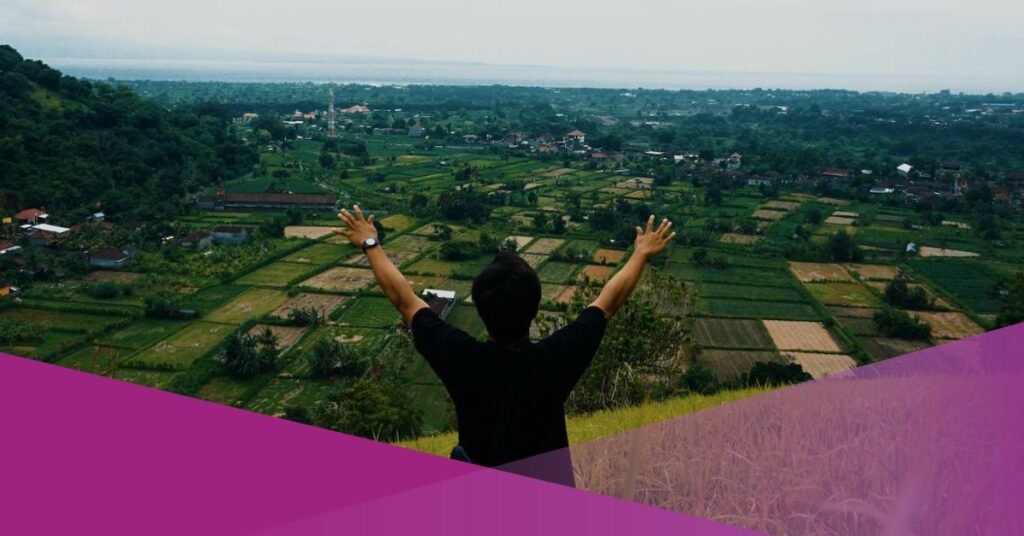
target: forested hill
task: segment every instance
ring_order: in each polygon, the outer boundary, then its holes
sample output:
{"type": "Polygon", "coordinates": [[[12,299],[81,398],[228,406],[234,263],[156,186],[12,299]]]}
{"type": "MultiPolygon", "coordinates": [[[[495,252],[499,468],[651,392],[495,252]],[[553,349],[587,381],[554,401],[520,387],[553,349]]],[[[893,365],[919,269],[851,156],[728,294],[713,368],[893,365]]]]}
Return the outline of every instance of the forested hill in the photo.
{"type": "Polygon", "coordinates": [[[115,219],[136,220],[176,213],[185,195],[222,177],[226,180],[248,172],[257,159],[255,149],[247,147],[229,131],[229,117],[209,107],[169,111],[139,97],[132,90],[68,77],[38,61],[25,59],[9,45],[0,45],[0,208],[5,214],[29,206],[44,207],[61,221],[72,222],[85,216],[99,204],[115,219]]]}

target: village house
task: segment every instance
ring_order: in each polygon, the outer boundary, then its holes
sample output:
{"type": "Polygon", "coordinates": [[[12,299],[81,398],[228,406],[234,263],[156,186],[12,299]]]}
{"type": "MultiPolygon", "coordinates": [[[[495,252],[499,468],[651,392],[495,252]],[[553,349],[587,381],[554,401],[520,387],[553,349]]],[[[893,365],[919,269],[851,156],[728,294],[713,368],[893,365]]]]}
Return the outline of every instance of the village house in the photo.
{"type": "Polygon", "coordinates": [[[366,114],[372,111],[366,106],[357,104],[347,108],[340,110],[341,113],[346,114],[366,114]]]}
{"type": "Polygon", "coordinates": [[[408,128],[408,137],[417,138],[423,137],[425,133],[425,129],[420,125],[416,124],[408,128]]]}
{"type": "Polygon", "coordinates": [[[726,164],[727,169],[731,171],[737,171],[741,168],[742,164],[742,156],[738,153],[734,153],[727,159],[726,164]]]}
{"type": "Polygon", "coordinates": [[[212,233],[212,241],[217,244],[223,244],[236,245],[244,243],[249,239],[249,229],[239,226],[230,226],[224,225],[213,228],[212,233]]]}
{"type": "Polygon", "coordinates": [[[109,248],[103,248],[91,253],[89,260],[90,266],[101,268],[115,269],[120,268],[127,262],[129,256],[123,251],[107,247],[109,248]]]}
{"type": "Polygon", "coordinates": [[[898,166],[897,170],[900,175],[904,177],[909,177],[914,170],[914,168],[909,164],[905,163],[898,166]]]}
{"type": "Polygon", "coordinates": [[[48,218],[48,214],[41,210],[34,208],[26,209],[19,212],[13,218],[24,228],[25,224],[29,226],[44,222],[48,218]]]}
{"type": "Polygon", "coordinates": [[[256,113],[252,112],[244,112],[241,118],[243,123],[248,123],[258,118],[260,116],[256,113]]]}
{"type": "Polygon", "coordinates": [[[10,253],[20,250],[21,248],[13,242],[10,241],[0,240],[0,255],[4,255],[10,253]]]}
{"type": "Polygon", "coordinates": [[[749,177],[747,180],[747,185],[753,187],[768,186],[772,186],[772,181],[769,179],[757,177],[749,177]]]}
{"type": "Polygon", "coordinates": [[[14,292],[14,287],[12,287],[10,283],[0,280],[0,298],[6,297],[12,295],[14,292]]]}
{"type": "Polygon", "coordinates": [[[210,232],[202,231],[198,231],[188,235],[180,240],[181,247],[195,251],[200,251],[204,250],[212,244],[213,238],[210,232]]]}
{"type": "Polygon", "coordinates": [[[855,173],[848,169],[828,167],[822,170],[819,175],[822,180],[835,181],[843,181],[851,179],[855,173]]]}

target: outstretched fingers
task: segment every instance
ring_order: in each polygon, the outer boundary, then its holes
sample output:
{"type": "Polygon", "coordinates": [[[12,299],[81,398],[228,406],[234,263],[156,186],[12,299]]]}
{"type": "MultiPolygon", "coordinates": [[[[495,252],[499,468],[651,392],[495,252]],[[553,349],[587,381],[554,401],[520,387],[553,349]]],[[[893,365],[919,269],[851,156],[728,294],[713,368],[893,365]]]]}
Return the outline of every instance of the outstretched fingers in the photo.
{"type": "Polygon", "coordinates": [[[653,231],[653,227],[655,219],[655,215],[651,214],[647,222],[646,227],[646,233],[650,233],[653,231]]]}
{"type": "Polygon", "coordinates": [[[357,205],[353,205],[353,208],[357,218],[359,222],[364,222],[366,221],[362,212],[359,206],[357,205]]]}

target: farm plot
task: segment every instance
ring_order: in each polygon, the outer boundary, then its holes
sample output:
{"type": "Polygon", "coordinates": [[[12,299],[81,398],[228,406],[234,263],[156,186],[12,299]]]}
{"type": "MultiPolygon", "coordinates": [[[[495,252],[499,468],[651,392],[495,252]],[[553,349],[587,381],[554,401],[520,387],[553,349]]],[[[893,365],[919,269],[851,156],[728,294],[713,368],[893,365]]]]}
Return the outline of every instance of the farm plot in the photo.
{"type": "Polygon", "coordinates": [[[565,243],[565,239],[549,238],[539,238],[528,247],[524,253],[531,254],[549,255],[560,247],[565,243]]]}
{"type": "Polygon", "coordinates": [[[692,265],[675,264],[669,267],[668,271],[674,275],[683,279],[730,284],[746,284],[755,280],[759,286],[770,286],[792,288],[792,280],[784,271],[765,268],[759,268],[740,266],[731,266],[725,269],[711,268],[698,268],[692,265]]]}
{"type": "Polygon", "coordinates": [[[311,271],[311,267],[303,264],[296,264],[285,262],[275,262],[251,272],[239,279],[236,283],[246,285],[265,286],[269,286],[282,288],[287,286],[293,280],[311,271]]]}
{"type": "Polygon", "coordinates": [[[927,246],[921,246],[919,249],[919,256],[923,258],[938,257],[964,258],[979,257],[978,253],[967,251],[951,249],[938,248],[927,246]]]}
{"type": "Polygon", "coordinates": [[[292,297],[286,302],[272,312],[271,316],[278,318],[286,319],[292,310],[307,309],[311,308],[317,311],[321,316],[325,317],[329,316],[332,311],[345,302],[348,298],[344,296],[310,293],[303,292],[292,297]]]}
{"type": "Polygon", "coordinates": [[[260,317],[273,311],[287,300],[287,295],[283,292],[275,290],[259,288],[254,288],[243,293],[226,304],[207,315],[206,320],[231,324],[240,324],[247,320],[260,317]]]}
{"type": "Polygon", "coordinates": [[[505,238],[504,242],[514,241],[516,245],[517,251],[522,250],[532,241],[533,241],[534,237],[516,235],[512,235],[505,238]]]}
{"type": "Polygon", "coordinates": [[[911,315],[925,322],[932,327],[932,334],[935,339],[960,339],[984,333],[984,329],[964,314],[959,312],[923,312],[911,311],[911,315]]]}
{"type": "Polygon", "coordinates": [[[557,299],[568,287],[567,285],[551,284],[542,284],[542,301],[546,301],[555,302],[557,299]]]}
{"type": "Polygon", "coordinates": [[[701,282],[698,287],[701,296],[709,298],[722,298],[779,301],[804,302],[804,297],[796,289],[781,287],[762,287],[742,285],[733,285],[721,283],[711,283],[701,282]]]}
{"type": "Polygon", "coordinates": [[[811,305],[804,303],[797,303],[728,299],[703,299],[698,301],[697,311],[705,316],[760,319],[765,318],[789,320],[817,320],[819,316],[811,305]]]}
{"type": "Polygon", "coordinates": [[[790,350],[814,352],[841,352],[840,348],[823,324],[815,322],[763,320],[765,326],[776,347],[781,350],[790,350]]]}
{"type": "Polygon", "coordinates": [[[863,337],[859,340],[867,348],[870,353],[880,358],[888,358],[907,354],[930,347],[927,342],[892,338],[874,337],[863,337]]]}
{"type": "Polygon", "coordinates": [[[863,308],[857,307],[829,306],[828,309],[837,317],[864,318],[871,319],[876,311],[876,309],[863,308]]]}
{"type": "Polygon", "coordinates": [[[330,235],[334,233],[334,228],[323,226],[286,226],[284,232],[284,238],[294,238],[317,239],[330,235]]]}
{"type": "Polygon", "coordinates": [[[693,326],[693,333],[699,343],[706,347],[758,349],[772,348],[772,341],[761,322],[753,320],[710,318],[697,318],[693,326]]]}
{"type": "MultiPolygon", "coordinates": [[[[414,252],[390,249],[385,249],[385,255],[396,266],[400,267],[419,254],[414,252]]],[[[345,260],[343,264],[364,267],[369,267],[369,259],[365,254],[360,253],[345,260]]]]}
{"type": "Polygon", "coordinates": [[[285,410],[291,407],[303,407],[310,409],[320,404],[327,396],[334,387],[333,383],[327,380],[318,381],[283,378],[276,378],[265,387],[247,404],[247,408],[260,413],[279,417],[284,415],[285,410]]]}
{"type": "Polygon", "coordinates": [[[417,295],[421,294],[425,289],[446,290],[454,290],[448,288],[445,286],[446,278],[438,276],[420,276],[412,275],[407,278],[408,281],[417,295]]]}
{"type": "Polygon", "coordinates": [[[993,285],[1000,279],[1000,275],[987,266],[976,261],[918,261],[911,264],[914,269],[932,282],[951,294],[965,305],[979,312],[986,313],[998,312],[1003,303],[992,292],[993,285]]]}
{"type": "Polygon", "coordinates": [[[229,376],[219,376],[213,378],[199,389],[196,394],[197,397],[204,400],[225,405],[235,405],[240,402],[240,398],[249,390],[251,382],[229,376]]]}
{"type": "Polygon", "coordinates": [[[457,233],[463,229],[463,226],[439,222],[433,222],[424,225],[411,232],[411,234],[425,237],[429,237],[435,234],[436,229],[434,228],[441,226],[446,226],[452,229],[453,233],[457,233]]]}
{"type": "Polygon", "coordinates": [[[899,272],[899,268],[895,266],[883,265],[853,264],[844,265],[849,271],[857,273],[862,279],[887,281],[896,278],[899,272]]]}
{"type": "Polygon", "coordinates": [[[604,282],[611,277],[614,271],[614,267],[610,266],[587,265],[580,271],[578,279],[582,280],[585,278],[591,280],[591,281],[604,282]]]}
{"type": "Polygon", "coordinates": [[[145,367],[171,367],[178,370],[186,369],[196,359],[206,354],[220,343],[236,327],[223,324],[199,321],[193,323],[166,339],[157,343],[149,348],[142,350],[129,358],[129,364],[135,364],[145,367]]]}
{"type": "Polygon", "coordinates": [[[573,285],[565,288],[563,292],[554,300],[556,303],[563,304],[568,304],[572,303],[574,297],[577,290],[577,286],[573,285]]]}
{"type": "Polygon", "coordinates": [[[696,362],[711,369],[720,381],[728,381],[740,375],[748,372],[757,362],[776,363],[782,362],[781,358],[773,351],[713,350],[703,350],[696,362]]]}
{"type": "Polygon", "coordinates": [[[791,272],[802,282],[827,282],[831,281],[840,282],[853,282],[854,280],[850,274],[839,264],[820,263],[790,262],[789,265],[791,272]]]}
{"type": "Polygon", "coordinates": [[[807,283],[803,285],[814,295],[817,300],[826,305],[878,308],[883,306],[881,299],[862,285],[855,283],[807,283]]]}
{"type": "MultiPolygon", "coordinates": [[[[908,288],[922,288],[931,300],[934,306],[945,309],[955,309],[950,303],[938,296],[926,286],[919,283],[908,283],[908,288]]],[[[879,281],[872,281],[867,283],[870,286],[878,290],[879,292],[884,293],[887,283],[879,281]]]]}
{"type": "Polygon", "coordinates": [[[125,353],[122,349],[110,347],[89,345],[80,349],[57,361],[58,365],[86,372],[97,374],[102,374],[110,371],[116,368],[116,364],[125,353]]]}
{"type": "Polygon", "coordinates": [[[538,274],[542,282],[561,283],[569,281],[573,273],[576,269],[578,265],[555,261],[546,263],[539,271],[538,274]]]}
{"type": "Polygon", "coordinates": [[[312,277],[300,283],[301,286],[330,291],[343,291],[350,292],[360,290],[368,286],[375,281],[372,271],[368,269],[360,268],[336,267],[312,277]]]}
{"type": "Polygon", "coordinates": [[[290,255],[281,260],[287,262],[314,265],[320,265],[335,262],[353,251],[353,248],[345,246],[328,244],[315,244],[290,255]]]}
{"type": "Polygon", "coordinates": [[[600,264],[609,265],[616,265],[620,263],[625,256],[626,252],[621,250],[615,250],[602,248],[597,250],[592,257],[592,261],[600,264]]]}
{"type": "Polygon", "coordinates": [[[150,346],[167,337],[187,325],[187,321],[151,319],[142,319],[133,322],[125,327],[102,338],[100,342],[104,345],[135,350],[150,346]]]}
{"type": "Polygon", "coordinates": [[[16,307],[0,311],[0,319],[8,319],[20,322],[32,324],[42,330],[54,330],[84,333],[102,330],[114,324],[124,321],[124,318],[103,316],[97,315],[16,307]]]}
{"type": "Polygon", "coordinates": [[[725,233],[720,237],[719,241],[726,244],[735,244],[748,245],[753,244],[759,241],[762,237],[755,235],[750,235],[735,233],[725,233]]]}
{"type": "Polygon", "coordinates": [[[170,371],[143,369],[119,368],[112,372],[111,377],[122,381],[126,381],[135,384],[160,389],[167,388],[178,374],[170,371]]]}
{"type": "Polygon", "coordinates": [[[413,272],[443,276],[449,276],[453,274],[463,266],[459,263],[430,257],[424,257],[408,267],[409,272],[413,272]]]}
{"type": "Polygon", "coordinates": [[[752,215],[753,218],[771,221],[775,221],[784,218],[787,212],[775,210],[760,209],[755,211],[752,215]]]}
{"type": "Polygon", "coordinates": [[[112,282],[121,284],[134,282],[144,277],[144,274],[128,272],[121,272],[100,270],[94,271],[85,276],[84,280],[90,283],[97,283],[112,282]]]}
{"type": "Polygon", "coordinates": [[[254,325],[247,333],[254,336],[261,334],[268,328],[277,340],[276,347],[279,355],[283,354],[296,344],[307,331],[309,327],[265,325],[254,325]]]}
{"type": "Polygon", "coordinates": [[[791,211],[795,209],[800,206],[801,202],[789,201],[773,200],[767,202],[762,205],[762,208],[767,209],[771,209],[785,211],[791,211]]]}
{"type": "Polygon", "coordinates": [[[785,352],[784,357],[791,359],[802,367],[804,371],[811,375],[815,379],[817,379],[834,374],[845,372],[856,367],[856,361],[851,357],[847,355],[837,354],[828,354],[805,352],[785,352]]]}
{"type": "Polygon", "coordinates": [[[434,243],[428,238],[423,236],[406,234],[388,242],[386,249],[390,250],[403,251],[418,253],[429,249],[434,243]]]}
{"type": "Polygon", "coordinates": [[[380,328],[390,327],[400,320],[399,314],[385,297],[361,297],[352,302],[340,315],[339,322],[357,327],[380,328]]]}
{"type": "Polygon", "coordinates": [[[379,219],[381,225],[388,229],[391,229],[396,232],[400,232],[412,226],[417,221],[413,218],[402,214],[395,214],[379,219]]]}
{"type": "Polygon", "coordinates": [[[536,269],[547,260],[548,256],[547,255],[533,254],[526,253],[519,256],[526,261],[529,266],[536,269]]]}
{"type": "MultiPolygon", "coordinates": [[[[881,336],[872,318],[844,317],[840,316],[836,319],[846,330],[855,335],[860,336],[881,336]]],[[[875,309],[867,309],[865,310],[874,313],[875,309]]]]}

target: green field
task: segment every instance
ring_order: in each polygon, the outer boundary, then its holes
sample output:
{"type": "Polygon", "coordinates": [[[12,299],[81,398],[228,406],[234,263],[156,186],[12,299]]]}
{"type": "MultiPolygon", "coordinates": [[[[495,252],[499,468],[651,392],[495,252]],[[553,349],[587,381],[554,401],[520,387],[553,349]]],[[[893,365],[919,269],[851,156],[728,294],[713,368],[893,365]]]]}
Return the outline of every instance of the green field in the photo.
{"type": "Polygon", "coordinates": [[[760,349],[773,349],[773,343],[762,323],[758,320],[711,318],[699,318],[694,321],[693,332],[697,341],[704,347],[733,348],[760,349]]]}
{"type": "Polygon", "coordinates": [[[358,253],[359,251],[349,246],[329,244],[315,244],[283,258],[282,261],[293,263],[298,263],[316,265],[321,265],[336,262],[358,253]]]}
{"type": "Polygon", "coordinates": [[[399,314],[387,299],[382,297],[360,297],[349,303],[341,315],[339,321],[353,326],[375,328],[386,328],[392,326],[400,320],[399,314]]]}
{"type": "Polygon", "coordinates": [[[246,406],[250,410],[269,415],[282,415],[288,407],[304,407],[310,410],[323,401],[334,387],[333,382],[322,380],[315,381],[311,380],[289,379],[278,378],[273,380],[250,400],[246,406]]]}
{"type": "Polygon", "coordinates": [[[310,266],[302,264],[297,264],[285,262],[275,262],[254,271],[237,280],[238,284],[263,286],[284,287],[290,282],[310,272],[310,266]]]}
{"type": "Polygon", "coordinates": [[[538,273],[541,281],[547,283],[565,283],[572,280],[572,276],[579,267],[579,265],[555,261],[550,261],[541,268],[538,273]]]}
{"type": "Polygon", "coordinates": [[[802,302],[806,301],[803,295],[795,289],[780,287],[762,287],[742,285],[731,285],[719,283],[710,283],[706,282],[698,285],[698,289],[702,297],[713,298],[725,298],[773,301],[787,301],[802,302]]]}
{"type": "Polygon", "coordinates": [[[191,324],[177,332],[170,337],[142,350],[128,358],[129,363],[145,367],[169,367],[180,370],[186,368],[196,359],[206,354],[219,344],[235,327],[229,325],[199,321],[191,324]]]}
{"type": "Polygon", "coordinates": [[[102,338],[100,342],[105,345],[136,350],[149,346],[169,336],[186,325],[187,321],[149,319],[140,319],[102,338]]]}
{"type": "Polygon", "coordinates": [[[745,318],[791,320],[820,320],[819,315],[810,304],[796,303],[722,299],[703,299],[698,301],[697,311],[702,315],[711,316],[745,318]]]}
{"type": "Polygon", "coordinates": [[[66,367],[93,373],[105,373],[116,369],[119,361],[126,353],[124,350],[117,348],[87,345],[59,360],[56,364],[66,367]]]}
{"type": "Polygon", "coordinates": [[[779,355],[772,351],[726,350],[710,349],[702,352],[697,361],[701,364],[711,369],[719,380],[727,381],[747,372],[758,362],[781,362],[779,355]]]}
{"type": "Polygon", "coordinates": [[[246,319],[258,318],[271,312],[287,300],[287,295],[282,291],[258,288],[253,288],[239,295],[226,304],[215,310],[205,317],[207,321],[234,324],[242,324],[246,319]]]}
{"type": "Polygon", "coordinates": [[[36,325],[45,330],[54,330],[81,333],[87,333],[101,330],[118,323],[126,321],[124,317],[113,317],[57,311],[23,308],[0,309],[0,318],[36,325]]]}
{"type": "Polygon", "coordinates": [[[991,313],[998,312],[1002,305],[993,287],[1003,276],[982,262],[973,260],[957,260],[943,259],[941,260],[920,260],[909,263],[912,269],[947,292],[963,304],[980,313],[991,313]]]}
{"type": "Polygon", "coordinates": [[[822,303],[826,305],[879,308],[883,306],[882,300],[867,288],[858,283],[804,283],[805,287],[822,303]]]}
{"type": "Polygon", "coordinates": [[[455,307],[448,319],[450,323],[477,338],[483,338],[486,334],[486,329],[476,310],[475,306],[465,304],[461,304],[455,307]]]}

